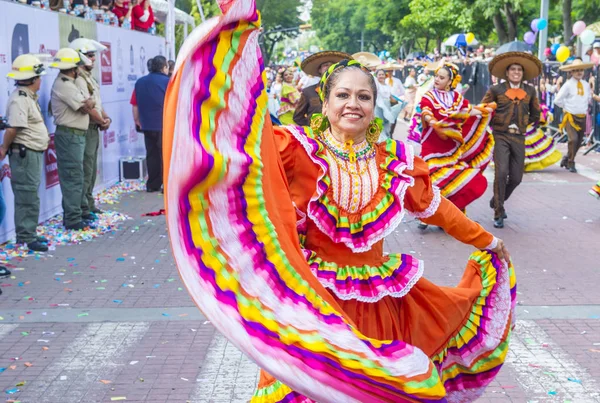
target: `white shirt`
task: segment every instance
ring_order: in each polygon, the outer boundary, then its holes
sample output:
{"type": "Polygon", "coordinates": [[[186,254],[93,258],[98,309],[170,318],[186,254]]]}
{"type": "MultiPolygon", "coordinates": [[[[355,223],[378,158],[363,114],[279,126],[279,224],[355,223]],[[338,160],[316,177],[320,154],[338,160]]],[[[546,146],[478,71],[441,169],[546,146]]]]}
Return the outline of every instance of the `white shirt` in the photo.
{"type": "Polygon", "coordinates": [[[587,114],[589,105],[591,101],[591,89],[588,81],[580,80],[583,87],[584,95],[578,95],[578,80],[571,78],[561,87],[554,101],[554,104],[559,106],[571,114],[581,114],[579,115],[587,114]]]}
{"type": "Polygon", "coordinates": [[[414,77],[410,76],[408,76],[405,81],[404,87],[408,89],[415,87],[417,84],[417,83],[414,77]]]}

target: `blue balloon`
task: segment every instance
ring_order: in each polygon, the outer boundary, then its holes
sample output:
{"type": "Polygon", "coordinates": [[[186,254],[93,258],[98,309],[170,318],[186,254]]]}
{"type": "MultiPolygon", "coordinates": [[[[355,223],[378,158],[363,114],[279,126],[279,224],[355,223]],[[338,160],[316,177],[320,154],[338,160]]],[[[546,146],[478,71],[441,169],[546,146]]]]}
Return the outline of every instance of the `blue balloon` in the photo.
{"type": "Polygon", "coordinates": [[[556,55],[556,53],[560,47],[560,44],[553,44],[551,47],[551,51],[553,55],[556,55]]]}
{"type": "Polygon", "coordinates": [[[537,25],[538,30],[540,30],[540,31],[548,27],[548,22],[547,20],[542,18],[543,19],[539,19],[537,25]]]}

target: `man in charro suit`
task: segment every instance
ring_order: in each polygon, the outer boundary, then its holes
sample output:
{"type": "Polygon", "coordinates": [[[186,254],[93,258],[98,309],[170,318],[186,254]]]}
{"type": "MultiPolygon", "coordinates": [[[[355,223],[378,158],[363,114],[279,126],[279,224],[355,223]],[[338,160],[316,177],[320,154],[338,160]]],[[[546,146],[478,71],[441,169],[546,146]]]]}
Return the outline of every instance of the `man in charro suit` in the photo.
{"type": "Polygon", "coordinates": [[[494,156],[495,171],[494,190],[494,196],[490,202],[490,206],[494,211],[494,227],[503,228],[507,216],[504,206],[505,202],[520,183],[524,174],[525,148],[525,137],[527,126],[537,124],[540,118],[540,107],[535,88],[523,81],[530,81],[539,76],[542,70],[542,65],[538,58],[528,53],[522,52],[506,52],[495,56],[488,66],[490,73],[499,79],[505,81],[491,87],[486,94],[481,102],[485,104],[494,102],[498,105],[491,124],[495,141],[494,156]]]}

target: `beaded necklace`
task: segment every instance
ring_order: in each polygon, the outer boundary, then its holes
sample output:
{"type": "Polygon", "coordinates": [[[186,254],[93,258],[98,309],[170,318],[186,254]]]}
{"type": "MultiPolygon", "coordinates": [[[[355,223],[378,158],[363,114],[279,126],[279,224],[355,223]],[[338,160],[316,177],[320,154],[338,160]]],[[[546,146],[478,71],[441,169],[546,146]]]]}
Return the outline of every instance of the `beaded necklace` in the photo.
{"type": "Polygon", "coordinates": [[[320,136],[322,141],[330,152],[340,159],[353,163],[357,161],[372,158],[375,154],[375,149],[366,140],[357,145],[351,140],[350,140],[343,144],[336,139],[331,133],[330,130],[326,130],[320,136]]]}

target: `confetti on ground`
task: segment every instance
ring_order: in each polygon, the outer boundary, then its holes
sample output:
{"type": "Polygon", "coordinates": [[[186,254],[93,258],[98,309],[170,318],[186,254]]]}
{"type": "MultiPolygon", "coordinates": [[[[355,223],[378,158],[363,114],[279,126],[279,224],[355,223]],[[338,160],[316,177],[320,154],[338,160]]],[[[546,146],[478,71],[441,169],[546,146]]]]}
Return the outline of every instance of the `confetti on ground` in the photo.
{"type": "Polygon", "coordinates": [[[120,182],[113,186],[106,189],[95,195],[96,204],[117,204],[122,194],[130,193],[136,191],[145,191],[145,181],[135,181],[131,180],[127,181],[120,182]]]}
{"type": "Polygon", "coordinates": [[[25,362],[24,365],[26,367],[32,367],[30,366],[34,365],[29,362],[25,362]]]}
{"type": "Polygon", "coordinates": [[[24,386],[26,383],[26,381],[22,381],[16,384],[17,387],[24,386]]]}
{"type": "Polygon", "coordinates": [[[109,384],[113,382],[109,380],[100,380],[100,382],[106,385],[107,384],[109,384]]]}
{"type": "Polygon", "coordinates": [[[578,379],[574,378],[567,378],[568,381],[576,383],[582,383],[582,381],[578,379]]]}
{"type": "Polygon", "coordinates": [[[119,401],[126,400],[126,397],[122,396],[118,396],[120,397],[111,397],[111,401],[119,401]]]}
{"type": "Polygon", "coordinates": [[[78,317],[89,316],[89,313],[81,313],[77,315],[78,317]]]}
{"type": "Polygon", "coordinates": [[[21,391],[17,388],[10,388],[10,389],[5,390],[6,394],[14,394],[19,392],[21,391]]]}
{"type": "MultiPolygon", "coordinates": [[[[105,233],[115,230],[118,223],[119,223],[131,218],[123,214],[111,210],[99,215],[96,223],[96,228],[83,231],[72,231],[66,230],[62,224],[62,214],[51,218],[38,227],[38,235],[48,239],[48,245],[50,250],[54,250],[57,245],[77,244],[94,239],[105,233]]],[[[143,181],[124,181],[104,190],[96,195],[96,204],[113,204],[117,203],[123,194],[132,192],[145,190],[145,185],[143,181]]],[[[33,256],[39,259],[40,253],[34,252],[30,252],[26,246],[10,242],[0,246],[0,260],[7,261],[17,257],[22,257],[33,256]]],[[[67,261],[73,262],[76,258],[68,258],[67,261]]]]}
{"type": "Polygon", "coordinates": [[[140,361],[132,361],[128,364],[133,365],[134,365],[138,363],[140,361]]]}

